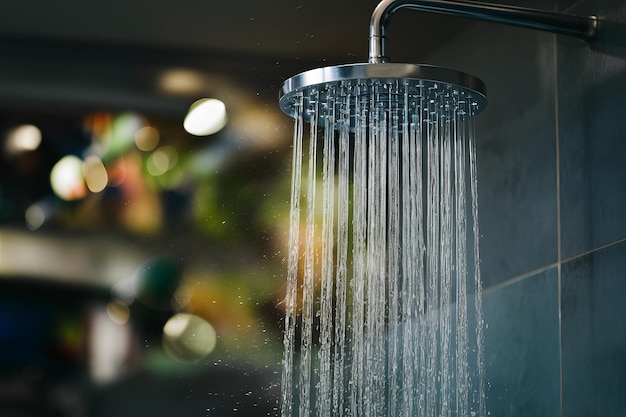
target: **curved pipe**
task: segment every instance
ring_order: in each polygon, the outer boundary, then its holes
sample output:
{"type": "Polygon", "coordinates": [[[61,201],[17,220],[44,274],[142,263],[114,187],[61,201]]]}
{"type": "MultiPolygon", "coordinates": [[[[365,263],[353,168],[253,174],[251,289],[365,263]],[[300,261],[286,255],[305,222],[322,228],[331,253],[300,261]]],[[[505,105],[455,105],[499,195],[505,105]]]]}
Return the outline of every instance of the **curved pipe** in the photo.
{"type": "Polygon", "coordinates": [[[542,11],[513,6],[507,6],[461,0],[382,0],[375,9],[372,15],[370,23],[369,46],[369,63],[376,63],[390,62],[387,56],[387,30],[391,16],[396,11],[401,8],[407,8],[415,10],[431,12],[475,19],[485,21],[535,29],[577,37],[587,40],[591,40],[595,37],[597,32],[598,20],[596,16],[582,17],[542,11]]]}

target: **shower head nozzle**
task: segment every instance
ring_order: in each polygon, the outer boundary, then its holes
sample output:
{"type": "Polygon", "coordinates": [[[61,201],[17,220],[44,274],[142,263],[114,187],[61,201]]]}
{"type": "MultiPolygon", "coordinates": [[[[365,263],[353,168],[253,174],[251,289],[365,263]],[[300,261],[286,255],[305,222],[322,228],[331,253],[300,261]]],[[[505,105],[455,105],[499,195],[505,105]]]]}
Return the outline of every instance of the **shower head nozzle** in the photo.
{"type": "Polygon", "coordinates": [[[442,94],[459,95],[464,100],[470,100],[475,114],[481,111],[487,106],[486,90],[485,85],[480,79],[465,73],[437,66],[396,63],[367,63],[365,64],[350,64],[313,69],[294,76],[285,81],[281,88],[279,99],[279,105],[286,114],[292,117],[296,114],[296,108],[299,98],[303,95],[308,96],[313,92],[319,93],[320,101],[333,91],[335,96],[360,94],[355,89],[371,98],[371,94],[375,94],[376,100],[381,102],[400,101],[404,100],[403,95],[394,92],[394,86],[402,86],[407,95],[412,98],[424,97],[424,91],[440,90],[442,94]]]}

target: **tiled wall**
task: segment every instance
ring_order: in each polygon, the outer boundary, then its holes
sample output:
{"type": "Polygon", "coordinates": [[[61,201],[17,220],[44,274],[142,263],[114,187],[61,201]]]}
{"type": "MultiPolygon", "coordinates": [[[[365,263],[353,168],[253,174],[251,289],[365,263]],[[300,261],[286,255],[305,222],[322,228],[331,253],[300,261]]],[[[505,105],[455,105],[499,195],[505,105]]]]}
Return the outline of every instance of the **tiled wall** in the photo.
{"type": "Polygon", "coordinates": [[[481,23],[429,58],[427,62],[466,71],[483,79],[488,86],[489,106],[477,121],[481,242],[486,328],[486,373],[488,380],[488,406],[491,416],[565,417],[584,416],[626,416],[626,3],[622,0],[534,0],[515,3],[530,7],[583,15],[596,14],[606,22],[604,36],[590,45],[576,39],[528,30],[481,23]]]}

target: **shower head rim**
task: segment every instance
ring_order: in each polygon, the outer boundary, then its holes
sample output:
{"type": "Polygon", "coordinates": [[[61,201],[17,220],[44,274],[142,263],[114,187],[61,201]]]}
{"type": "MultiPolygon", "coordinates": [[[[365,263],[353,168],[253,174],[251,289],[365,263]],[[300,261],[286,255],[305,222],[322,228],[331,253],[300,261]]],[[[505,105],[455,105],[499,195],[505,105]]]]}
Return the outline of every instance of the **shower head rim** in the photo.
{"type": "Polygon", "coordinates": [[[291,100],[296,93],[309,88],[346,82],[357,82],[371,80],[397,80],[422,81],[435,84],[440,83],[455,86],[471,94],[476,103],[478,113],[487,106],[486,86],[483,81],[473,75],[439,66],[423,64],[389,63],[360,63],[358,64],[346,64],[312,69],[293,76],[282,83],[279,95],[279,105],[285,113],[290,114],[291,100]]]}

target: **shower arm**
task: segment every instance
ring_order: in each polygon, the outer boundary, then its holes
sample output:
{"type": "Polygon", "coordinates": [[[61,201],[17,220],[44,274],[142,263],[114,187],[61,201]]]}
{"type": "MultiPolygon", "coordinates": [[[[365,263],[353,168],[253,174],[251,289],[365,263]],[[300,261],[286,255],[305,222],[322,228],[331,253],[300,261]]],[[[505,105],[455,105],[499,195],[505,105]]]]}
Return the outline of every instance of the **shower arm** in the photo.
{"type": "Polygon", "coordinates": [[[369,40],[369,63],[380,63],[389,62],[387,55],[387,30],[391,16],[396,11],[401,8],[406,8],[455,16],[540,30],[577,37],[587,41],[591,40],[597,35],[598,21],[597,16],[588,16],[584,17],[541,11],[514,6],[507,6],[469,1],[459,0],[382,0],[375,9],[371,18],[369,40]]]}

